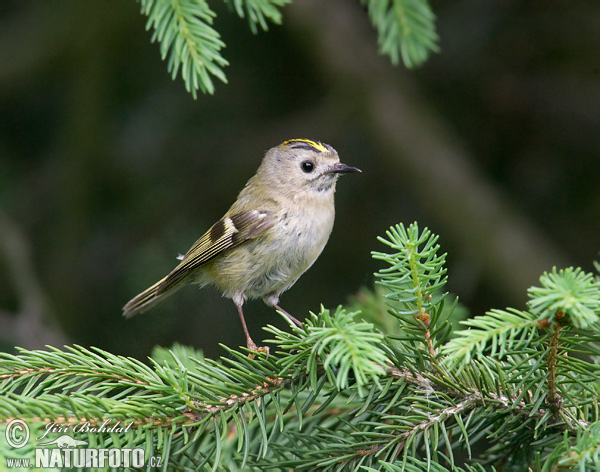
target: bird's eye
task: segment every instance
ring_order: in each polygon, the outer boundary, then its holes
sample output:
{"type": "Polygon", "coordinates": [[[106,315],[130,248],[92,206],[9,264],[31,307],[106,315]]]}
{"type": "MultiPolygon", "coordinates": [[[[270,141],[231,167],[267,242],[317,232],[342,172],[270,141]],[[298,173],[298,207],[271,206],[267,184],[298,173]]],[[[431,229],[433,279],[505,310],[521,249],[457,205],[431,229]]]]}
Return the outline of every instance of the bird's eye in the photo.
{"type": "Polygon", "coordinates": [[[314,169],[315,167],[313,163],[309,161],[303,161],[301,165],[302,170],[306,173],[311,173],[314,169]]]}

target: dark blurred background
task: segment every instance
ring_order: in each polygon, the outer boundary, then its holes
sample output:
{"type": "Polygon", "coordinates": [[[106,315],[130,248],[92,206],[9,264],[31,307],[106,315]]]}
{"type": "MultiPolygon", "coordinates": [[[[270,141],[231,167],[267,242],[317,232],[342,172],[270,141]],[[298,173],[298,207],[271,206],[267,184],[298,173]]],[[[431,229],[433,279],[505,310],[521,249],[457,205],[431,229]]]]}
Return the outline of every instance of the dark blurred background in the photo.
{"type": "MultiPolygon", "coordinates": [[[[234,305],[213,289],[187,288],[146,314],[126,321],[120,314],[123,303],[174,268],[176,255],[184,251],[227,210],[259,163],[265,150],[289,138],[306,137],[332,144],[346,163],[360,167],[364,174],[344,176],[338,184],[336,224],[327,248],[311,270],[281,299],[282,306],[299,318],[320,306],[335,307],[364,286],[371,286],[379,264],[369,254],[384,247],[375,239],[394,223],[417,221],[440,235],[440,244],[448,253],[449,287],[475,315],[494,307],[525,306],[527,288],[553,266],[579,265],[590,271],[600,248],[600,4],[592,1],[434,1],[442,50],[418,70],[408,71],[378,54],[376,34],[358,0],[298,0],[284,9],[284,23],[254,37],[245,21],[228,12],[221,2],[210,2],[218,14],[214,24],[226,43],[228,85],[217,83],[216,94],[192,99],[179,79],[172,81],[135,1],[108,2],[101,0],[23,2],[4,0],[0,10],[0,349],[76,343],[143,358],[157,344],[168,346],[176,341],[202,348],[210,357],[220,354],[218,343],[245,344],[234,305]]],[[[268,323],[286,326],[277,314],[258,301],[245,306],[250,329],[256,341],[269,337],[260,327],[268,323]]]]}

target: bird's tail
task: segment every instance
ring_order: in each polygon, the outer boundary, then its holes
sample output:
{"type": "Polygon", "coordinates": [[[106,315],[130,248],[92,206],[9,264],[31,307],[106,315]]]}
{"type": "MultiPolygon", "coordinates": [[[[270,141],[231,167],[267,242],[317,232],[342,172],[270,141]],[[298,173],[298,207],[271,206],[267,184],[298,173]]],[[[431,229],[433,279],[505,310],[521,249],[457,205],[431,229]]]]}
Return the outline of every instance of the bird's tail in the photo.
{"type": "Polygon", "coordinates": [[[173,293],[179,289],[182,285],[175,285],[163,291],[158,289],[165,280],[167,278],[165,277],[154,284],[130,300],[123,308],[123,316],[129,318],[139,313],[142,313],[149,309],[157,303],[173,293]]]}

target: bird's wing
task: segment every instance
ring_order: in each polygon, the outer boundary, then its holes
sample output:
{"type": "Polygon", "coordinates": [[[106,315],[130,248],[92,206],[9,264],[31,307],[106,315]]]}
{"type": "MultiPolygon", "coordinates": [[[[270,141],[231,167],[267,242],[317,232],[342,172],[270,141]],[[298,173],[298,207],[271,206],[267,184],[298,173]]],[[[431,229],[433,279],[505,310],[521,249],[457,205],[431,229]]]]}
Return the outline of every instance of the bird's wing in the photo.
{"type": "Polygon", "coordinates": [[[239,245],[245,241],[260,235],[275,224],[276,217],[271,211],[247,210],[224,217],[218,221],[201,237],[195,243],[183,257],[181,262],[160,284],[157,290],[157,295],[172,287],[197,268],[223,252],[239,245]]]}

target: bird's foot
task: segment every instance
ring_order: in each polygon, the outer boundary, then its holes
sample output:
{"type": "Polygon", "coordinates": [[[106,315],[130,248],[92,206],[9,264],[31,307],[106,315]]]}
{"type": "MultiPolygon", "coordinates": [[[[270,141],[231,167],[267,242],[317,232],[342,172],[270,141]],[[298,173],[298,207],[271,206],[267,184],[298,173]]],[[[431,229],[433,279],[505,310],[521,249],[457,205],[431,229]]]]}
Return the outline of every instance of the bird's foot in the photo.
{"type": "Polygon", "coordinates": [[[255,352],[256,353],[261,352],[266,354],[266,358],[268,359],[269,353],[269,347],[267,346],[257,346],[252,339],[248,338],[247,341],[247,348],[252,352],[248,354],[248,358],[254,359],[256,356],[255,352]]]}

